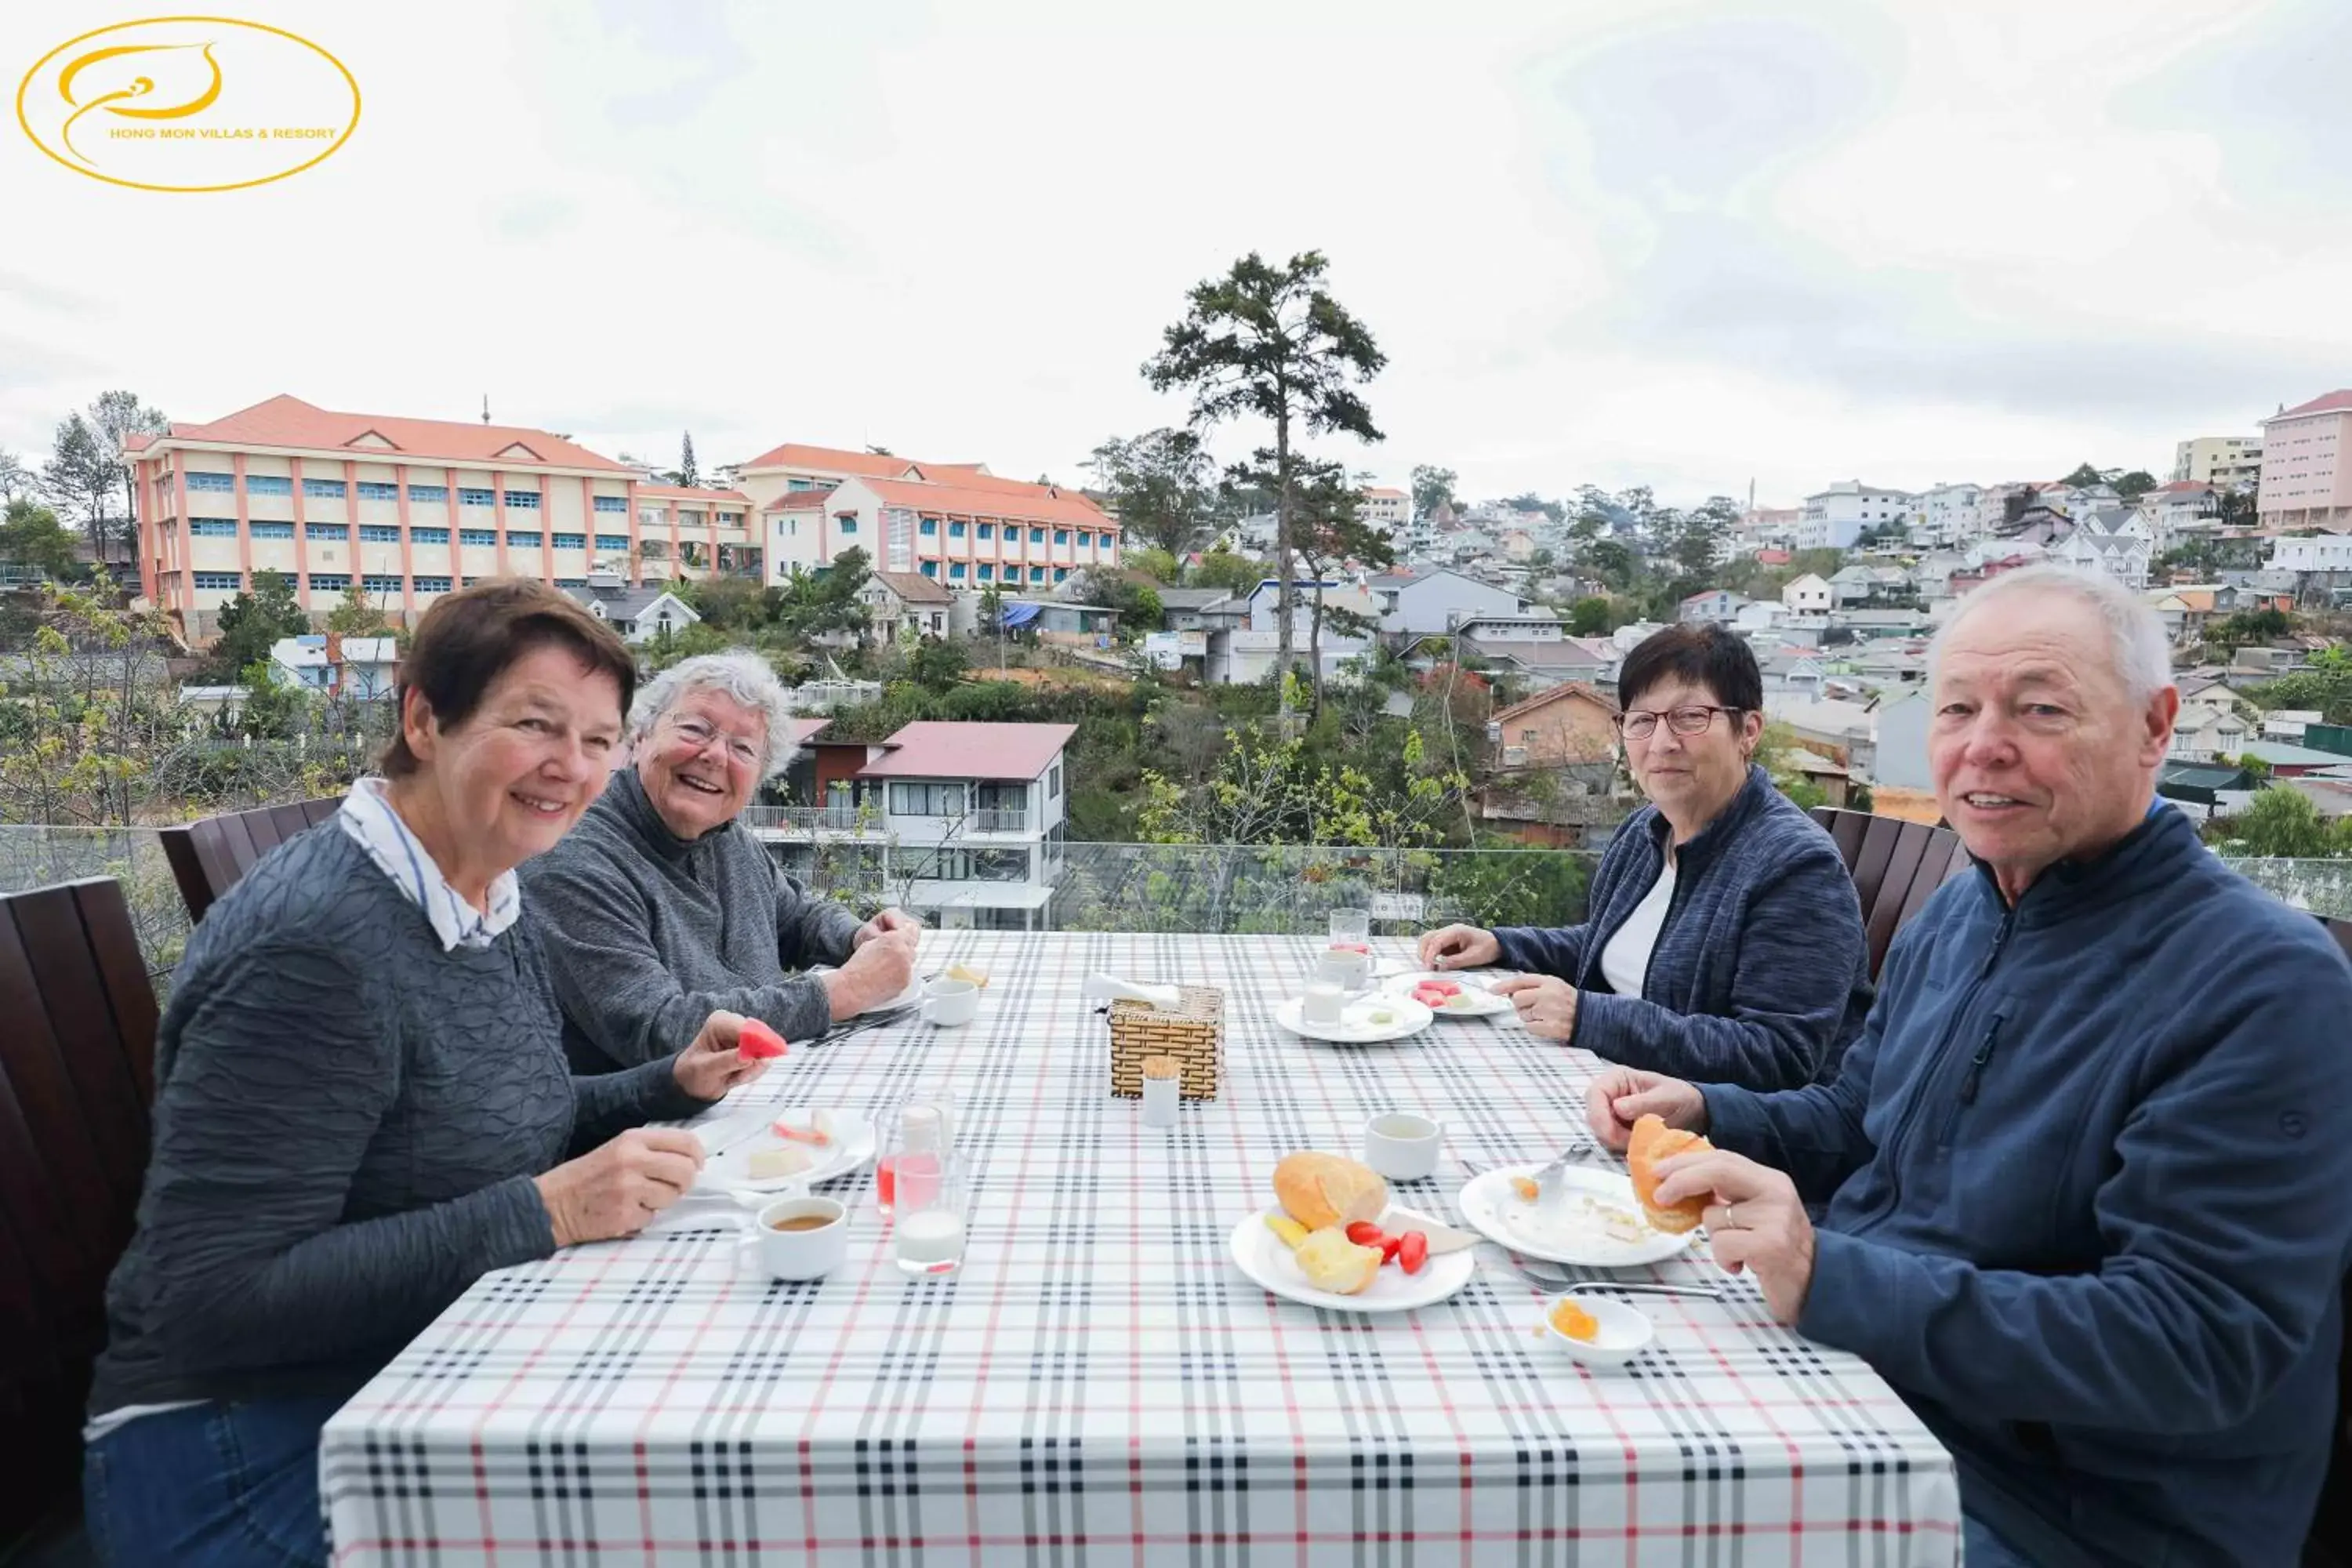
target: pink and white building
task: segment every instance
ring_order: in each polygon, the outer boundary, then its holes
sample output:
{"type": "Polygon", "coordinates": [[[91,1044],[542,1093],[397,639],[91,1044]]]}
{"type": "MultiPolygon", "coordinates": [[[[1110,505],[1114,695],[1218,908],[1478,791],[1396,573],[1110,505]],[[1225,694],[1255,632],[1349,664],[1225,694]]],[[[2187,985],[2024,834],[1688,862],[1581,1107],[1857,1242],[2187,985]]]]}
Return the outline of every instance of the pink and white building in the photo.
{"type": "Polygon", "coordinates": [[[2345,453],[2352,445],[2352,389],[2338,389],[2263,420],[2258,500],[2260,529],[2265,534],[2315,528],[2336,532],[2352,531],[2352,460],[2345,453]]]}

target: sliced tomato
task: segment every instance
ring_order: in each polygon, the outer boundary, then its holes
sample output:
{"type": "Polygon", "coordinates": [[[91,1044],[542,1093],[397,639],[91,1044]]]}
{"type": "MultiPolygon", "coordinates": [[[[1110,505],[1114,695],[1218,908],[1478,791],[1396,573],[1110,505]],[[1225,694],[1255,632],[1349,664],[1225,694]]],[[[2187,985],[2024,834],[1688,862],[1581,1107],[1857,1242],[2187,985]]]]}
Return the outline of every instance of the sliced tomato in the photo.
{"type": "Polygon", "coordinates": [[[1345,1235],[1349,1241],[1359,1246],[1374,1247],[1381,1246],[1385,1235],[1374,1222],[1359,1220],[1349,1224],[1345,1228],[1345,1235]]]}
{"type": "Polygon", "coordinates": [[[1417,1273],[1426,1261],[1428,1255],[1428,1239],[1424,1232],[1407,1231],[1399,1240],[1397,1261],[1407,1275],[1417,1273]]]}
{"type": "Polygon", "coordinates": [[[1380,1243],[1383,1265],[1398,1259],[1403,1237],[1400,1237],[1383,1235],[1380,1243]]]}

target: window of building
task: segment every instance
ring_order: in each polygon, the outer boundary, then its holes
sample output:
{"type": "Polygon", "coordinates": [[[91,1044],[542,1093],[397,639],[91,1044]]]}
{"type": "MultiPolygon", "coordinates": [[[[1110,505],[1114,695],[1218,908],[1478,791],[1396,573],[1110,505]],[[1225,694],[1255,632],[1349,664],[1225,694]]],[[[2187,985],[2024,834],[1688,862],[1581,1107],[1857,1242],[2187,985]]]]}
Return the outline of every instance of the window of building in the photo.
{"type": "Polygon", "coordinates": [[[400,540],[400,531],[396,526],[375,525],[361,525],[359,531],[361,542],[387,543],[397,543],[400,540]]]}
{"type": "Polygon", "coordinates": [[[460,543],[467,546],[495,547],[498,542],[498,535],[495,530],[475,529],[460,530],[460,543]]]}
{"type": "Polygon", "coordinates": [[[587,580],[583,577],[559,577],[554,580],[554,585],[559,588],[576,589],[584,589],[587,585],[587,580]]]}
{"type": "Polygon", "coordinates": [[[249,536],[255,540],[291,540],[294,536],[294,525],[289,521],[252,521],[247,526],[249,536]]]}
{"type": "Polygon", "coordinates": [[[1029,574],[1031,582],[1044,582],[1046,577],[1046,569],[1043,564],[1030,567],[1029,574]]]}
{"type": "Polygon", "coordinates": [[[959,783],[911,783],[893,781],[890,784],[889,810],[894,814],[910,816],[950,816],[961,815],[963,808],[963,785],[959,783]]]}
{"type": "Polygon", "coordinates": [[[1053,543],[1056,545],[1067,545],[1070,537],[1068,530],[1055,530],[1053,543]]]}
{"type": "Polygon", "coordinates": [[[788,479],[788,492],[800,492],[817,489],[815,481],[803,478],[793,478],[788,479]]]}
{"type": "Polygon", "coordinates": [[[308,539],[344,542],[350,542],[350,526],[346,523],[331,523],[310,522],[305,525],[305,534],[308,539]]]}
{"type": "Polygon", "coordinates": [[[717,514],[719,523],[722,526],[740,527],[743,521],[743,515],[740,511],[724,510],[717,514]]]}
{"type": "Polygon", "coordinates": [[[507,534],[509,548],[520,548],[536,549],[541,547],[542,534],[537,531],[520,531],[509,530],[507,534]]]}
{"type": "Polygon", "coordinates": [[[1054,572],[1053,582],[1059,583],[1064,581],[1069,576],[1069,569],[1056,567],[1054,572]]]}
{"type": "Polygon", "coordinates": [[[247,489],[249,496],[272,496],[286,497],[291,495],[291,479],[281,476],[247,475],[247,489]]]}
{"type": "Polygon", "coordinates": [[[966,537],[967,530],[967,524],[962,521],[951,521],[950,525],[949,535],[951,539],[961,539],[966,537]]]}
{"type": "Polygon", "coordinates": [[[408,494],[412,504],[437,504],[446,505],[448,496],[447,487],[439,485],[423,485],[411,483],[408,488],[408,494]]]}
{"type": "Polygon", "coordinates": [[[835,519],[840,533],[845,536],[852,536],[858,532],[858,521],[855,516],[842,516],[835,519]]]}
{"type": "Polygon", "coordinates": [[[365,500],[372,500],[388,501],[397,501],[399,494],[398,485],[392,483],[371,481],[360,481],[356,487],[359,499],[365,500]]]}
{"type": "Polygon", "coordinates": [[[237,525],[235,519],[195,518],[190,521],[189,527],[191,534],[197,537],[236,537],[237,525]]]}
{"type": "Polygon", "coordinates": [[[306,479],[303,482],[303,494],[308,499],[343,500],[347,494],[344,481],[338,479],[306,479]]]}
{"type": "Polygon", "coordinates": [[[234,572],[200,572],[194,574],[194,584],[198,590],[236,592],[241,590],[243,584],[241,574],[234,572]]]}
{"type": "Polygon", "coordinates": [[[995,534],[995,525],[984,522],[978,525],[977,535],[978,540],[984,542],[993,541],[995,534]]]}
{"type": "Polygon", "coordinates": [[[541,503],[540,492],[508,489],[504,493],[504,504],[510,509],[539,510],[541,503]]]}
{"type": "Polygon", "coordinates": [[[647,539],[640,541],[639,551],[641,557],[648,561],[666,561],[668,557],[668,544],[667,540],[647,539]]]}
{"type": "Polygon", "coordinates": [[[343,593],[348,591],[352,580],[348,574],[323,574],[314,573],[310,574],[309,582],[312,591],[318,593],[343,593]]]}
{"type": "Polygon", "coordinates": [[[399,595],[403,590],[403,580],[400,576],[370,574],[362,577],[362,587],[367,594],[381,596],[399,595]]]}
{"type": "Polygon", "coordinates": [[[560,550],[584,550],[586,546],[586,536],[579,533],[558,532],[551,535],[553,547],[560,550]]]}
{"type": "Polygon", "coordinates": [[[666,529],[667,525],[666,513],[663,509],[656,507],[640,508],[638,515],[640,527],[646,529],[666,529]]]}
{"type": "Polygon", "coordinates": [[[421,595],[451,592],[453,579],[445,575],[419,575],[411,579],[415,592],[421,595]]]}
{"type": "Polygon", "coordinates": [[[461,487],[458,492],[458,499],[461,506],[490,508],[496,505],[496,496],[492,490],[486,489],[461,487]]]}
{"type": "Polygon", "coordinates": [[[938,562],[926,560],[920,563],[920,570],[923,575],[935,578],[938,574],[938,562]]]}
{"type": "Polygon", "coordinates": [[[235,489],[234,474],[190,470],[184,476],[187,489],[193,492],[233,492],[235,489]]]}
{"type": "Polygon", "coordinates": [[[1045,543],[1045,531],[1042,528],[1034,528],[1029,531],[1029,543],[1045,543]]]}
{"type": "Polygon", "coordinates": [[[415,544],[447,545],[450,538],[449,530],[440,527],[411,528],[410,538],[415,544]]]}
{"type": "Polygon", "coordinates": [[[922,537],[936,537],[938,531],[938,521],[932,519],[922,519],[919,523],[919,531],[922,537]]]}
{"type": "Polygon", "coordinates": [[[705,521],[705,513],[698,510],[680,510],[679,521],[681,527],[689,528],[701,528],[705,521]]]}
{"type": "Polygon", "coordinates": [[[597,513],[625,514],[627,510],[627,499],[622,496],[596,495],[593,499],[593,510],[597,513]]]}
{"type": "Polygon", "coordinates": [[[966,568],[964,563],[950,563],[950,576],[951,580],[962,580],[966,574],[966,568]]]}
{"type": "Polygon", "coordinates": [[[601,551],[621,551],[628,548],[628,540],[626,534],[612,534],[599,533],[594,536],[595,547],[601,551]]]}
{"type": "Polygon", "coordinates": [[[994,566],[991,563],[982,563],[977,566],[977,578],[982,581],[992,581],[994,574],[994,566]]]}
{"type": "Polygon", "coordinates": [[[1061,794],[1063,767],[1057,761],[1051,769],[1048,777],[1048,800],[1058,799],[1061,794]]]}
{"type": "Polygon", "coordinates": [[[471,587],[484,579],[478,575],[467,575],[462,578],[462,586],[471,587]]]}

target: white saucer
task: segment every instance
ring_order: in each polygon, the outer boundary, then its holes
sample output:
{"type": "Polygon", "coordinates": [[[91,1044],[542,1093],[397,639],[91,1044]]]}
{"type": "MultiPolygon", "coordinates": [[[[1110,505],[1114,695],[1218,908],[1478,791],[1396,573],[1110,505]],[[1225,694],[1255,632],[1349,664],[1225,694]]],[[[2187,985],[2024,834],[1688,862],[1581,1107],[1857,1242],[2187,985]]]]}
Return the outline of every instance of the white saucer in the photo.
{"type": "Polygon", "coordinates": [[[1645,1266],[1674,1256],[1688,1248],[1697,1232],[1670,1233],[1656,1230],[1644,1221],[1629,1176],[1616,1171],[1570,1165],[1561,1173],[1563,1194],[1556,1202],[1571,1206],[1574,1216],[1547,1224],[1531,1223],[1530,1206],[1517,1196],[1510,1183],[1514,1177],[1531,1176],[1543,1166],[1535,1162],[1486,1172],[1465,1185],[1457,1204],[1465,1221],[1489,1239],[1527,1257],[1573,1266],[1609,1268],[1645,1266]],[[1600,1217],[1585,1217],[1582,1200],[1586,1197],[1631,1215],[1639,1239],[1622,1241],[1608,1234],[1600,1217]]]}
{"type": "Polygon", "coordinates": [[[1309,1023],[1303,1019],[1303,998],[1292,997],[1277,1003],[1274,1010],[1274,1020],[1286,1031],[1309,1038],[1335,1044],[1380,1044],[1404,1038],[1425,1030],[1433,1020],[1430,1008],[1409,998],[1375,994],[1348,998],[1343,1004],[1341,1021],[1336,1024],[1309,1023]],[[1370,1022],[1370,1014],[1381,1011],[1392,1016],[1392,1022],[1383,1025],[1370,1022]]]}
{"type": "Polygon", "coordinates": [[[1464,1018],[1484,1017],[1514,1013],[1515,1008],[1509,998],[1493,994],[1488,987],[1498,980],[1517,977],[1516,973],[1495,973],[1414,971],[1382,980],[1381,990],[1393,997],[1411,1000],[1415,985],[1425,980],[1439,980],[1459,984],[1463,991],[1446,1005],[1433,1010],[1435,1016],[1464,1018]]]}
{"type": "MultiPolygon", "coordinates": [[[[1454,1294],[1469,1282],[1475,1271],[1475,1253],[1473,1247],[1431,1257],[1417,1274],[1408,1275],[1394,1263],[1382,1264],[1370,1287],[1351,1297],[1319,1289],[1309,1284],[1287,1245],[1265,1224],[1266,1216],[1284,1212],[1276,1205],[1244,1217],[1231,1236],[1230,1249],[1236,1264],[1248,1278],[1274,1294],[1307,1304],[1343,1311],[1369,1313],[1408,1310],[1433,1304],[1454,1294]]],[[[1413,1210],[1391,1206],[1379,1220],[1383,1228],[1396,1233],[1439,1223],[1413,1210]]]]}
{"type": "Polygon", "coordinates": [[[709,1153],[696,1184],[697,1190],[765,1193],[823,1184],[853,1173],[874,1157],[877,1148],[877,1128],[871,1120],[859,1112],[835,1110],[828,1112],[828,1127],[834,1141],[829,1148],[813,1148],[789,1141],[772,1131],[773,1122],[781,1115],[804,1125],[810,1117],[807,1108],[768,1106],[738,1113],[693,1129],[709,1153]],[[816,1162],[801,1172],[782,1177],[753,1178],[749,1172],[749,1159],[755,1152],[789,1146],[805,1148],[816,1162]]]}

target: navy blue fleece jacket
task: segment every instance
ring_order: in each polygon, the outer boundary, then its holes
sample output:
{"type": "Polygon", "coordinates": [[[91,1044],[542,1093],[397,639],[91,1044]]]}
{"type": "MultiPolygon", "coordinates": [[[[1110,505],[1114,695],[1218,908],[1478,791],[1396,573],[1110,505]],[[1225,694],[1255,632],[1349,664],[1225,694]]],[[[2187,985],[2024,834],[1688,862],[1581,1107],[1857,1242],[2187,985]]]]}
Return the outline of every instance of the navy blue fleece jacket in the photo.
{"type": "Polygon", "coordinates": [[[1594,873],[1586,923],[1567,929],[1508,928],[1496,931],[1505,965],[1570,980],[1580,990],[1571,1043],[1615,1062],[1703,1082],[1729,1082],[1764,1090],[1800,1087],[1825,1075],[1860,1029],[1872,1000],[1865,938],[1854,888],[1831,838],[1751,763],[1748,779],[1722,815],[1677,850],[1676,884],[1638,997],[1616,995],[1601,972],[1601,950],[1654,885],[1663,869],[1669,825],[1654,806],[1643,806],[1622,824],[1594,873]]]}
{"type": "Polygon", "coordinates": [[[1834,1081],[1775,1095],[1709,1087],[1708,1133],[1717,1143],[1788,1171],[1808,1200],[1828,1199],[1800,1332],[1864,1357],[1913,1405],[1957,1456],[1965,1506],[2041,1565],[2287,1564],[2296,1561],[2328,1460],[2345,1272],[2352,1242],[2352,969],[2315,921],[2274,900],[2213,858],[2179,811],[2164,807],[2103,857],[2052,868],[2009,908],[1985,870],[1943,887],[1893,945],[1877,1003],[1834,1081]]]}

